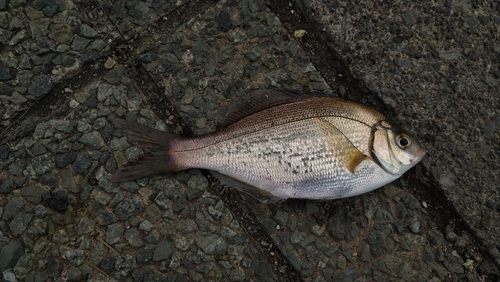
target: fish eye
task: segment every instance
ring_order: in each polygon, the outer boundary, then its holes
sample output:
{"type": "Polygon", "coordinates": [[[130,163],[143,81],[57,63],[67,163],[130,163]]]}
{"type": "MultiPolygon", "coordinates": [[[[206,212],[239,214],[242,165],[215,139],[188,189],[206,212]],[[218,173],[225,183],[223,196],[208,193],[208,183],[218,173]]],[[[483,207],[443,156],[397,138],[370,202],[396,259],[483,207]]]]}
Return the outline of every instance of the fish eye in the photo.
{"type": "Polygon", "coordinates": [[[411,139],[408,135],[404,134],[398,134],[396,138],[396,144],[402,149],[406,149],[411,146],[411,139]]]}

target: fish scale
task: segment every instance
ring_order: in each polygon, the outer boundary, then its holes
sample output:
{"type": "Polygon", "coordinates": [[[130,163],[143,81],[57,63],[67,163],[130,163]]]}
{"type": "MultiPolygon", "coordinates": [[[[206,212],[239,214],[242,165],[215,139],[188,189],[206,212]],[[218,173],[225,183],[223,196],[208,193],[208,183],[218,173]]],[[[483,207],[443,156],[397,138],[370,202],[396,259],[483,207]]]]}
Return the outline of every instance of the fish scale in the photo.
{"type": "Polygon", "coordinates": [[[386,174],[374,164],[368,164],[354,174],[350,172],[334,157],[325,141],[322,132],[315,126],[311,126],[310,118],[296,122],[283,124],[246,134],[241,137],[219,142],[199,150],[192,151],[182,159],[193,166],[217,171],[253,186],[266,190],[279,198],[296,198],[329,199],[340,198],[350,193],[361,183],[371,182],[371,186],[376,187],[392,181],[392,177],[380,177],[386,174]],[[305,166],[303,160],[304,156],[314,156],[309,166],[305,166]],[[363,175],[381,175],[370,180],[363,175]],[[271,140],[268,136],[281,136],[277,140],[271,140]],[[269,155],[267,159],[261,156],[269,155]],[[245,160],[239,163],[238,159],[245,160]]]}
{"type": "Polygon", "coordinates": [[[222,130],[202,136],[186,137],[169,134],[122,120],[113,120],[121,128],[129,141],[142,148],[147,153],[143,158],[123,167],[109,179],[113,182],[131,180],[163,172],[170,172],[193,168],[209,169],[224,184],[254,195],[263,202],[275,202],[290,198],[321,199],[325,200],[355,196],[378,188],[396,179],[422,159],[426,150],[407,133],[389,121],[379,112],[357,103],[337,98],[323,97],[298,97],[297,92],[261,90],[255,92],[254,100],[248,99],[247,105],[227,119],[234,122],[222,130]]]}

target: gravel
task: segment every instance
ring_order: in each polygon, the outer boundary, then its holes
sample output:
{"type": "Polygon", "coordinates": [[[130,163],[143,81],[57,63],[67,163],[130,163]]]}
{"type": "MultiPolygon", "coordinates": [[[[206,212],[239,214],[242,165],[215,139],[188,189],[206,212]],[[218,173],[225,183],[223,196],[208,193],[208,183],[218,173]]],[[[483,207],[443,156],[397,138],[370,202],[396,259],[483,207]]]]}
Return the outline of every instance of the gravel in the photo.
{"type": "Polygon", "coordinates": [[[499,200],[491,192],[495,180],[494,167],[500,115],[490,94],[498,88],[498,65],[493,57],[500,49],[493,32],[499,20],[489,6],[466,2],[436,3],[429,7],[408,2],[360,4],[338,1],[327,4],[310,1],[320,21],[328,19],[321,28],[296,18],[308,7],[281,5],[255,0],[218,2],[159,1],[102,4],[94,7],[50,1],[0,1],[0,55],[0,270],[20,281],[55,280],[88,281],[340,281],[405,280],[412,281],[475,280],[498,278],[499,251],[496,236],[499,200]],[[249,196],[221,187],[203,172],[195,169],[113,184],[107,178],[128,160],[136,160],[144,152],[126,141],[121,131],[111,125],[110,118],[123,118],[172,133],[191,132],[197,136],[217,130],[232,106],[253,89],[268,88],[300,89],[350,97],[357,78],[371,91],[361,101],[381,100],[386,110],[422,141],[429,150],[423,169],[418,167],[412,175],[371,193],[334,202],[288,201],[281,204],[262,205],[249,196]],[[353,79],[347,71],[325,76],[326,54],[310,52],[309,47],[327,44],[311,36],[322,28],[332,35],[330,44],[352,70],[353,79]],[[435,179],[448,199],[457,204],[464,220],[445,215],[454,214],[439,199],[425,198],[425,206],[418,190],[435,179]],[[482,155],[483,163],[467,172],[460,164],[482,155]],[[468,200],[483,218],[478,220],[464,212],[468,200]],[[293,36],[295,29],[307,30],[301,39],[293,36]],[[439,110],[443,104],[457,113],[446,114],[439,110]],[[103,67],[108,57],[117,64],[110,68],[103,67]],[[464,224],[480,233],[471,235],[464,224]]]}

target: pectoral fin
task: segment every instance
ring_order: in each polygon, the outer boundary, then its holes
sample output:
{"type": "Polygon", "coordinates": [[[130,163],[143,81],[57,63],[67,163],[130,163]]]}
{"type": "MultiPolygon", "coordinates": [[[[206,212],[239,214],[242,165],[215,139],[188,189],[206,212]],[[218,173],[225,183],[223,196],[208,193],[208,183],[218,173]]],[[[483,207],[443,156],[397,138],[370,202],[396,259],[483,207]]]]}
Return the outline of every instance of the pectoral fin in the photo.
{"type": "Polygon", "coordinates": [[[349,172],[353,173],[358,165],[364,160],[368,158],[367,156],[362,153],[359,149],[357,149],[345,135],[331,123],[321,118],[316,118],[315,121],[321,131],[328,146],[335,159],[336,159],[343,163],[349,172]]]}

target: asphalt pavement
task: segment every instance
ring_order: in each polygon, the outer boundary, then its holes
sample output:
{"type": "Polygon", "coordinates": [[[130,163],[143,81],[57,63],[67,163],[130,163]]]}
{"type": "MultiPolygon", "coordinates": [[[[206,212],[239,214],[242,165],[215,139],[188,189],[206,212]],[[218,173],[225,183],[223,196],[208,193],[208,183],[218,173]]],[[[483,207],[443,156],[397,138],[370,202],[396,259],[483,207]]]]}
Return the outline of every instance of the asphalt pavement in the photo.
{"type": "Polygon", "coordinates": [[[499,191],[500,119],[499,86],[500,30],[500,2],[455,0],[439,1],[262,1],[258,0],[196,1],[138,1],[0,0],[0,271],[5,281],[206,281],[500,281],[500,195],[499,191]],[[176,134],[202,135],[219,129],[226,113],[250,91],[263,88],[311,91],[361,102],[382,112],[416,135],[428,152],[423,161],[398,180],[375,191],[356,197],[332,201],[287,200],[283,203],[266,205],[229,187],[224,187],[206,171],[194,169],[115,184],[107,179],[121,165],[140,156],[143,152],[130,144],[110,120],[117,117],[176,134]]]}

